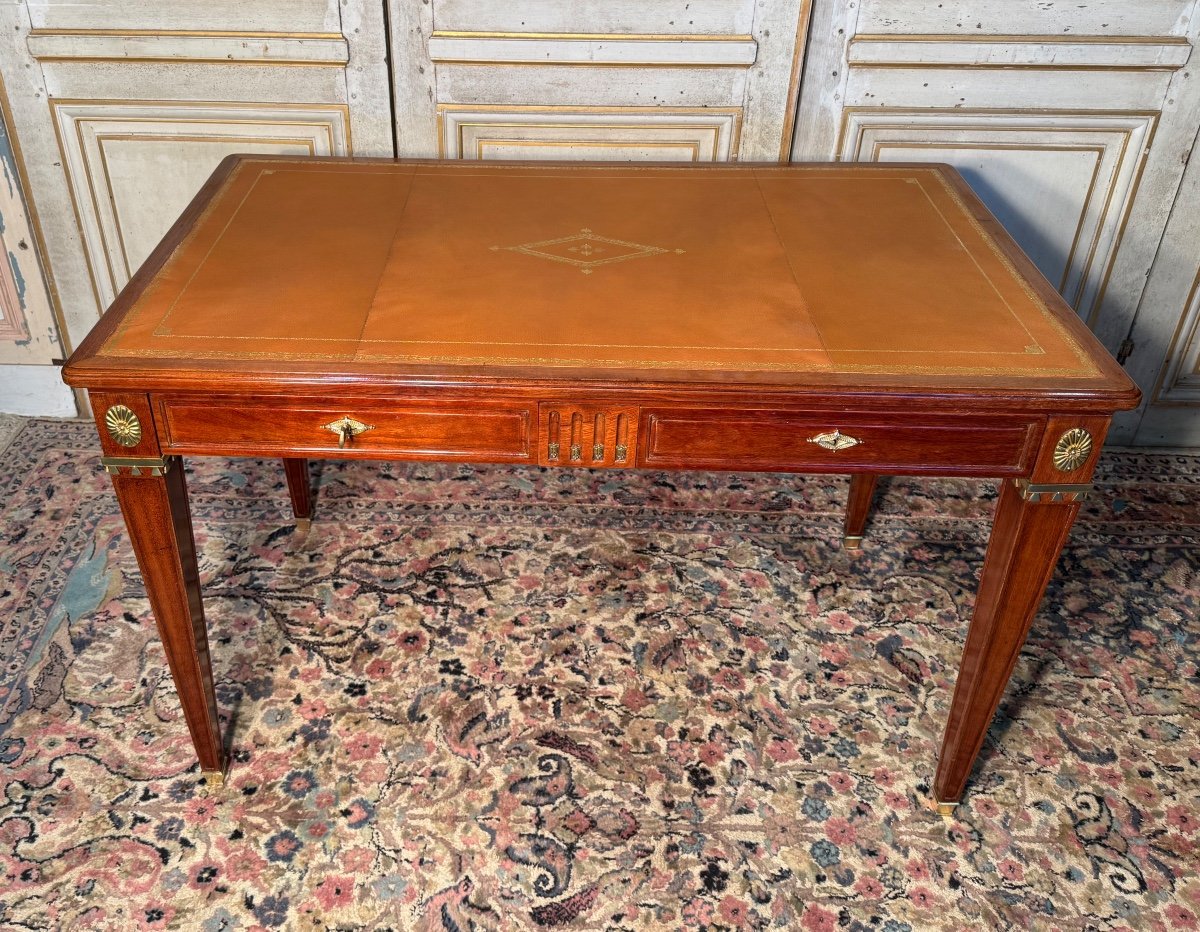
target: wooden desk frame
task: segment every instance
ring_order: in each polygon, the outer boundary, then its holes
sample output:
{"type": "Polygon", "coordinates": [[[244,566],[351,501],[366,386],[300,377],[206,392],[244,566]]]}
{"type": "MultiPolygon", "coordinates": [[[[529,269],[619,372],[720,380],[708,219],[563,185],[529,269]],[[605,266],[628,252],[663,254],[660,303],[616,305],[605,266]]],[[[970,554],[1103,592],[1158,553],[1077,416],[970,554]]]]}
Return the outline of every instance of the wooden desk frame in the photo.
{"type": "Polygon", "coordinates": [[[216,173],[63,370],[66,382],[89,390],[107,470],[112,478],[202,770],[219,782],[229,761],[221,735],[181,456],[255,456],[282,457],[297,516],[311,513],[306,460],[311,457],[518,463],[558,468],[719,469],[792,473],[844,473],[852,476],[845,545],[860,541],[877,474],[989,477],[1001,480],[994,523],[940,753],[933,792],[943,812],[958,802],[1089,483],[1113,411],[1135,406],[1140,393],[1094,340],[951,168],[947,176],[1022,275],[1058,312],[1064,325],[1091,353],[1101,376],[1088,387],[988,385],[986,377],[914,389],[869,376],[808,378],[803,384],[744,384],[712,378],[685,382],[644,373],[632,378],[609,371],[494,371],[468,367],[438,373],[396,369],[357,379],[329,378],[312,366],[272,374],[242,369],[228,362],[146,373],[154,361],[104,358],[98,352],[234,165],[230,159],[216,173]],[[333,427],[345,417],[373,429],[356,434],[333,427]],[[247,429],[249,411],[269,429],[247,429]]]}

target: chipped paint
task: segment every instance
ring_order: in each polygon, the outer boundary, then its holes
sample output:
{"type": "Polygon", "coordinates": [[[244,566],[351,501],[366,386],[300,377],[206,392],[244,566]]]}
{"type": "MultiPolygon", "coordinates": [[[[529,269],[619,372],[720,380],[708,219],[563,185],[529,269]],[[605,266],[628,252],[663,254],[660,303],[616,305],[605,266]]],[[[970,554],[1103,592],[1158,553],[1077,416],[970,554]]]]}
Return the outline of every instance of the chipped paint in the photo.
{"type": "Polygon", "coordinates": [[[26,310],[26,304],[25,300],[26,288],[24,277],[21,272],[16,255],[10,251],[7,254],[20,306],[22,310],[26,310]]]}
{"type": "MultiPolygon", "coordinates": [[[[7,187],[9,199],[16,200],[18,196],[15,181],[17,176],[15,158],[7,128],[2,120],[0,120],[0,164],[7,187]]],[[[0,233],[4,232],[2,214],[0,214],[0,233]]]]}

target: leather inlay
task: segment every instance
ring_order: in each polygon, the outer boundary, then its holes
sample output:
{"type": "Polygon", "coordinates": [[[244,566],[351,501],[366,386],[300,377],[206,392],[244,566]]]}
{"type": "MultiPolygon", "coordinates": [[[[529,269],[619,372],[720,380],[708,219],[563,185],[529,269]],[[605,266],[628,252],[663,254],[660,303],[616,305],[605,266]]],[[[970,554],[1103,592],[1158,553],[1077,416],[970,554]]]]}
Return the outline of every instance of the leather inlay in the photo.
{"type": "Polygon", "coordinates": [[[107,342],[100,355],[170,359],[321,360],[354,363],[453,363],[624,368],[1013,375],[1023,377],[1090,377],[1098,370],[935,167],[761,166],[720,169],[302,161],[263,158],[243,160],[107,342]]]}

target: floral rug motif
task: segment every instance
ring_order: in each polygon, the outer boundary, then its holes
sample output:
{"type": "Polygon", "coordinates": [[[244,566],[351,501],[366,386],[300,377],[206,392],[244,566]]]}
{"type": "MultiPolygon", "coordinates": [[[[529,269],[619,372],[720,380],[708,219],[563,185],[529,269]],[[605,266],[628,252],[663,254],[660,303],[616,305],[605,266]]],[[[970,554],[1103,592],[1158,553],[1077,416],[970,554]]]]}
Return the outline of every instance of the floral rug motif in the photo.
{"type": "Polygon", "coordinates": [[[223,459],[190,464],[188,473],[221,712],[234,760],[224,789],[203,785],[91,424],[32,420],[0,455],[0,929],[14,929],[722,930],[757,929],[868,932],[986,929],[1174,930],[1200,927],[1200,680],[1200,457],[1112,450],[1072,536],[962,804],[950,819],[933,810],[928,787],[989,528],[995,489],[985,481],[886,479],[861,554],[839,548],[846,483],[841,477],[616,472],[333,462],[315,463],[317,520],[305,531],[290,516],[280,463],[223,459]]]}

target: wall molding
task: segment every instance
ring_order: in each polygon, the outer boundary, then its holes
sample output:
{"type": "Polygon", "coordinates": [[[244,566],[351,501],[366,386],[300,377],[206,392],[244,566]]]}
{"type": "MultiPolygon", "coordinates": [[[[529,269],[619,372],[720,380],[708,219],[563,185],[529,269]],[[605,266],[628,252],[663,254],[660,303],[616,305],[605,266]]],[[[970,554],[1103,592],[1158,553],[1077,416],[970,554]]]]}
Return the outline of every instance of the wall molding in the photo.
{"type": "Polygon", "coordinates": [[[30,53],[38,61],[220,64],[225,65],[288,65],[344,68],[349,61],[349,46],[343,35],[331,33],[278,33],[182,30],[159,32],[144,30],[68,30],[36,29],[30,31],[26,42],[30,53]]]}
{"type": "Polygon", "coordinates": [[[853,37],[848,46],[848,61],[851,66],[878,68],[1030,69],[1165,71],[1177,70],[1187,63],[1193,48],[1184,36],[1138,36],[899,34],[861,34],[853,37]]]}
{"type": "Polygon", "coordinates": [[[1153,403],[1167,405],[1200,405],[1200,270],[1192,284],[1186,304],[1167,354],[1167,358],[1152,396],[1153,403]]]}
{"type": "Polygon", "coordinates": [[[528,158],[540,149],[587,148],[595,158],[596,151],[611,147],[613,154],[651,150],[661,153],[661,160],[708,161],[731,161],[737,158],[743,115],[741,107],[712,108],[700,107],[600,107],[440,104],[437,109],[440,158],[480,159],[497,154],[510,158],[522,149],[530,150],[528,158]]]}

